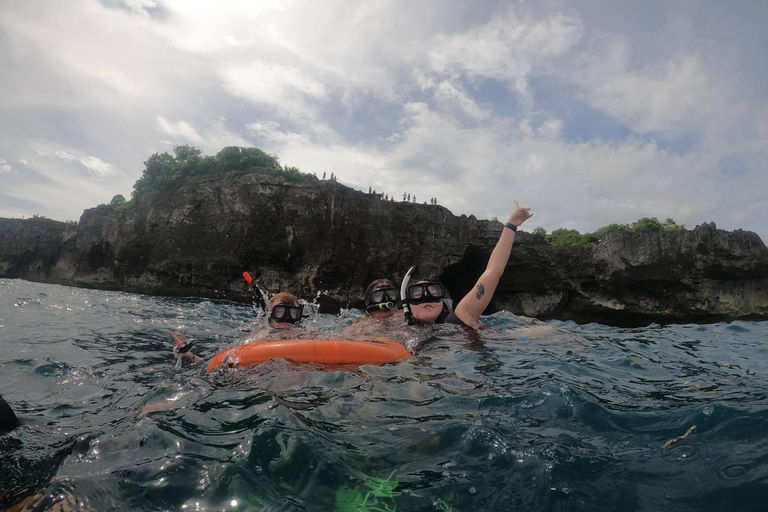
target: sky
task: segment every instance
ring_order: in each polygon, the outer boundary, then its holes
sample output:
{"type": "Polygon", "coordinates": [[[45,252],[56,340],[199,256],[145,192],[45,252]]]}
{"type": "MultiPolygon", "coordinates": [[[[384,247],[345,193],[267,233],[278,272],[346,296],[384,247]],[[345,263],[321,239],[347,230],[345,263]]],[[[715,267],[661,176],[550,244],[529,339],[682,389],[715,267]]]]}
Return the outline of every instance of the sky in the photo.
{"type": "Polygon", "coordinates": [[[148,156],[187,143],[213,155],[226,146],[255,146],[306,172],[335,174],[342,184],[367,192],[369,187],[400,199],[405,191],[421,202],[435,198],[454,213],[504,220],[517,200],[535,213],[525,228],[574,228],[584,233],[612,223],[628,223],[643,217],[671,218],[689,227],[714,220],[719,228],[752,230],[768,241],[768,155],[768,1],[662,0],[605,2],[601,0],[557,1],[308,1],[81,0],[74,2],[0,0],[0,217],[28,217],[35,214],[59,220],[77,220],[84,209],[130,194],[148,156]]]}

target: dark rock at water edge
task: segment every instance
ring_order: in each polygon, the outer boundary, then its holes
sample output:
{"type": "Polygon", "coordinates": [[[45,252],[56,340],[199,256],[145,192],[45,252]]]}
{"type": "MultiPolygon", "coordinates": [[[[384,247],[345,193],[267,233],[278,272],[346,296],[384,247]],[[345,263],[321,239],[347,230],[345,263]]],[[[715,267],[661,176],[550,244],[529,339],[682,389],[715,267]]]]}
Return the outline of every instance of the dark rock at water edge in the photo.
{"type": "MultiPolygon", "coordinates": [[[[455,215],[441,206],[386,201],[330,181],[289,182],[277,175],[247,174],[196,178],[169,195],[143,198],[132,210],[120,214],[106,204],[85,211],[76,227],[45,219],[0,219],[0,276],[44,282],[151,294],[196,296],[247,301],[251,298],[241,272],[257,271],[264,289],[291,291],[310,301],[316,297],[323,311],[335,312],[341,307],[361,307],[363,289],[374,278],[389,277],[399,281],[411,265],[418,264],[418,276],[442,279],[454,298],[462,298],[482,272],[501,231],[502,223],[455,215]]],[[[768,250],[755,232],[717,230],[712,223],[689,230],[662,232],[610,232],[593,248],[560,248],[549,245],[543,238],[520,231],[507,269],[488,312],[501,308],[520,315],[622,325],[768,317],[768,250]]]]}
{"type": "Polygon", "coordinates": [[[5,401],[0,394],[0,434],[6,433],[14,429],[20,425],[18,420],[12,409],[5,401]]]}

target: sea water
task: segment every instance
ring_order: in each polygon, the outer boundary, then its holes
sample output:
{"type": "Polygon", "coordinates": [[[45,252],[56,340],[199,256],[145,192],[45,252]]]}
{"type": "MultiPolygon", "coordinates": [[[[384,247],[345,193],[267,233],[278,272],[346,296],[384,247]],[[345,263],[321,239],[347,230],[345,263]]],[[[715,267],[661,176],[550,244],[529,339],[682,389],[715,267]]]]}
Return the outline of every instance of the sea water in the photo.
{"type": "MultiPolygon", "coordinates": [[[[246,368],[205,373],[204,364],[176,367],[168,331],[183,327],[202,355],[210,356],[253,330],[255,311],[249,306],[191,298],[165,298],[46,285],[16,280],[0,280],[0,393],[15,410],[23,426],[0,438],[0,509],[31,497],[30,509],[82,510],[339,511],[684,511],[701,510],[744,511],[768,510],[768,322],[695,325],[656,325],[631,329],[558,322],[533,322],[502,312],[483,319],[487,328],[475,334],[447,327],[403,327],[393,334],[414,350],[414,357],[392,364],[332,368],[277,360],[246,368]]],[[[321,337],[337,333],[360,315],[355,310],[339,316],[311,314],[304,327],[321,337]]]]}

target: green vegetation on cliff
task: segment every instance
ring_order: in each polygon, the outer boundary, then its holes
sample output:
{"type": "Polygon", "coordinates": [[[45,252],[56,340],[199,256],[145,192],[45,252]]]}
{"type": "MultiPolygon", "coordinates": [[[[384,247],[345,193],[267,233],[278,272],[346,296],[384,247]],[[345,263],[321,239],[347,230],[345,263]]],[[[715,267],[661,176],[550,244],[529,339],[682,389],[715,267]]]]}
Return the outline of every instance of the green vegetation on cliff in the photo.
{"type": "Polygon", "coordinates": [[[144,162],[145,166],[141,177],[134,183],[131,200],[121,202],[116,195],[111,202],[118,212],[130,210],[141,197],[158,192],[165,192],[179,188],[190,178],[196,176],[234,173],[239,174],[254,172],[280,175],[290,181],[299,182],[318,179],[314,174],[302,173],[297,167],[282,167],[276,156],[270,155],[255,147],[241,147],[233,146],[225,147],[214,156],[203,156],[201,150],[188,145],[174,146],[173,156],[166,152],[153,154],[144,162]]]}
{"type": "Polygon", "coordinates": [[[686,226],[676,223],[671,217],[662,223],[655,217],[644,217],[630,224],[619,224],[615,223],[600,228],[592,233],[581,234],[577,230],[573,229],[560,228],[555,230],[549,234],[542,228],[537,228],[533,233],[545,237],[550,244],[556,246],[583,247],[590,247],[597,243],[607,232],[620,230],[625,231],[669,231],[682,230],[686,226]]]}

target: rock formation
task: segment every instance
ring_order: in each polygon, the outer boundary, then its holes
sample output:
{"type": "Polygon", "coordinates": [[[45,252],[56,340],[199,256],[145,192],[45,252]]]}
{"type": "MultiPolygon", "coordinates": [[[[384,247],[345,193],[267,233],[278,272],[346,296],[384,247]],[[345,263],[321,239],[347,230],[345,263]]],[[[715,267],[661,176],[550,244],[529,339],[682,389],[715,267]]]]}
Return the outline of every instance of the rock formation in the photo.
{"type": "MultiPolygon", "coordinates": [[[[249,292],[241,275],[244,270],[256,271],[265,289],[291,291],[311,301],[317,296],[323,311],[338,311],[339,307],[361,307],[364,287],[376,277],[401,279],[410,265],[418,264],[418,276],[440,278],[456,299],[464,295],[482,271],[503,226],[498,222],[453,215],[442,206],[382,201],[332,181],[291,182],[278,175],[254,173],[196,177],[166,196],[143,197],[132,209],[121,213],[106,204],[85,211],[76,227],[45,219],[0,219],[0,276],[63,284],[162,295],[184,295],[249,301],[249,292]]],[[[594,248],[556,248],[541,237],[519,232],[510,261],[490,309],[503,308],[520,315],[626,325],[674,321],[679,322],[768,317],[768,250],[756,234],[742,231],[726,232],[706,224],[689,231],[651,232],[610,231],[594,248]]]]}
{"type": "Polygon", "coordinates": [[[19,426],[19,422],[10,406],[6,402],[0,394],[0,434],[6,433],[14,429],[19,426]]]}

